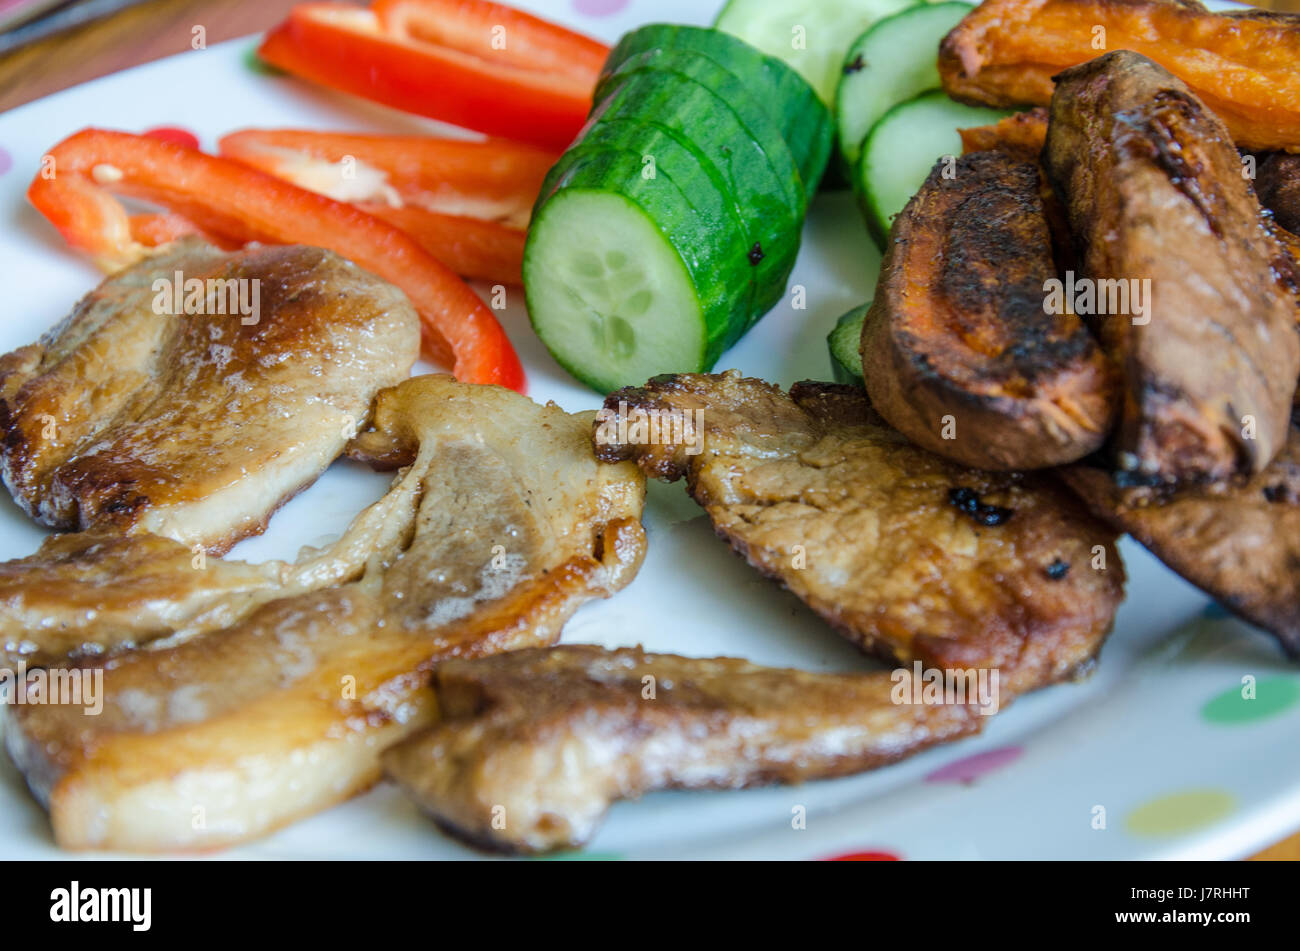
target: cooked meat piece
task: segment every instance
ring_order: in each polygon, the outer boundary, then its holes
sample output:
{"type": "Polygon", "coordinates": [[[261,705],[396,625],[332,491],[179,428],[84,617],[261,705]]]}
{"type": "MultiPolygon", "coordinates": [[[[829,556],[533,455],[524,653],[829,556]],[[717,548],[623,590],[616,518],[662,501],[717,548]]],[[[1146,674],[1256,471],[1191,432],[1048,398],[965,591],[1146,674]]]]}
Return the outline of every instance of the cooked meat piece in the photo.
{"type": "Polygon", "coordinates": [[[1261,157],[1256,170],[1255,188],[1261,205],[1272,213],[1277,224],[1294,236],[1300,233],[1300,155],[1281,153],[1272,153],[1261,157]]]}
{"type": "Polygon", "coordinates": [[[16,705],[6,731],[7,748],[35,794],[49,809],[57,842],[64,847],[142,851],[204,849],[246,840],[347,798],[379,779],[379,751],[427,722],[433,707],[427,687],[432,666],[442,660],[552,643],[577,606],[620,589],[635,575],[646,546],[639,519],[645,486],[634,465],[600,466],[590,452],[591,413],[570,416],[553,405],[542,407],[505,388],[459,384],[447,376],[418,377],[379,394],[373,430],[359,439],[360,451],[385,461],[417,453],[394,487],[400,542],[374,555],[361,580],[268,602],[237,623],[168,648],[134,652],[103,662],[103,709],[98,717],[68,705],[16,705]]]}
{"type": "Polygon", "coordinates": [[[1097,450],[1107,438],[1117,406],[1117,389],[1110,365],[1081,319],[1066,310],[1049,314],[1045,308],[1047,282],[1057,279],[1050,233],[1041,198],[1038,166],[998,150],[963,155],[951,170],[941,161],[894,222],[874,301],[864,325],[861,343],[864,375],[873,406],[890,423],[918,445],[965,465],[998,470],[1043,468],[1077,460],[1097,450]]]}
{"type": "Polygon", "coordinates": [[[1273,633],[1291,657],[1300,659],[1300,428],[1293,424],[1285,448],[1264,471],[1248,479],[1204,486],[1162,487],[1120,487],[1106,471],[1081,465],[1058,470],[1066,483],[1083,497],[1096,514],[1137,539],[1168,566],[1246,620],[1273,633]]]}
{"type": "Polygon", "coordinates": [[[1178,80],[1154,62],[1133,52],[1114,52],[1060,74],[1051,112],[1044,164],[1064,200],[1086,278],[1095,292],[1096,324],[1104,346],[1123,372],[1123,405],[1116,443],[1120,467],[1162,480],[1213,479],[1262,470],[1284,444],[1300,360],[1300,340],[1295,331],[1295,301],[1273,268],[1286,254],[1265,221],[1223,124],[1178,80]],[[1144,298],[1145,310],[1122,302],[1144,298]]]}
{"type": "Polygon", "coordinates": [[[1294,65],[1300,60],[1300,16],[1250,9],[1228,13],[1212,12],[1193,0],[984,0],[940,43],[939,70],[945,91],[960,101],[1002,107],[1045,105],[1052,99],[1054,76],[1063,70],[1091,60],[1103,51],[1131,50],[1149,57],[1185,82],[1205,104],[1223,120],[1237,145],[1257,149],[1300,150],[1300,73],[1294,65]]]}
{"type": "Polygon", "coordinates": [[[267,601],[355,579],[374,555],[392,551],[407,535],[409,497],[395,490],[360,514],[340,539],[323,550],[305,553],[295,562],[269,561],[258,564],[203,557],[180,543],[145,531],[124,535],[107,528],[50,536],[34,555],[0,564],[0,665],[55,666],[79,657],[98,657],[166,638],[173,644],[204,631],[230,626],[267,601]]]}
{"type": "Polygon", "coordinates": [[[991,124],[959,130],[964,152],[968,153],[995,149],[1005,151],[1024,161],[1038,162],[1045,143],[1049,110],[1041,106],[1017,113],[991,124]]]}
{"type": "Polygon", "coordinates": [[[147,531],[219,554],[241,538],[261,531],[278,505],[312,482],[342,450],[352,429],[364,422],[375,392],[408,376],[419,347],[417,316],[402,292],[326,250],[298,246],[262,247],[228,254],[190,240],[107,279],[37,343],[0,357],[0,473],[19,504],[38,521],[62,531],[101,527],[147,531]],[[191,291],[201,287],[209,296],[190,305],[207,313],[167,313],[182,290],[182,309],[191,291]]]}
{"type": "Polygon", "coordinates": [[[960,704],[895,703],[895,682],[890,674],[836,675],[761,667],[736,658],[703,659],[577,645],[516,651],[480,660],[447,662],[434,672],[439,723],[387,751],[384,767],[447,830],[482,847],[528,853],[581,845],[596,831],[612,801],[667,788],[726,789],[840,776],[884,765],[924,748],[976,732],[982,724],[974,688],[960,704]]]}
{"type": "Polygon", "coordinates": [[[996,668],[1004,698],[1060,680],[1089,665],[1109,629],[1122,593],[1124,573],[1109,531],[1050,481],[1030,475],[967,470],[913,445],[873,413],[861,388],[799,383],[787,397],[777,386],[732,374],[667,376],[610,395],[595,437],[598,455],[608,460],[634,458],[646,473],[670,481],[685,477],[690,495],[705,508],[717,531],[761,573],[783,584],[850,640],[890,661],[942,668],[996,668]],[[633,443],[634,421],[673,418],[699,419],[692,442],[633,443]]]}

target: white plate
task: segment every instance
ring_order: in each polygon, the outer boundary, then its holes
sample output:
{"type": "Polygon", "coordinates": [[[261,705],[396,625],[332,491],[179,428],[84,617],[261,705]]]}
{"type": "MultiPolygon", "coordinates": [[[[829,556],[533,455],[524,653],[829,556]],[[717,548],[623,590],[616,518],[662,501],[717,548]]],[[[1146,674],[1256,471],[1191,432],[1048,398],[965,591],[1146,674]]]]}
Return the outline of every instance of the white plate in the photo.
{"type": "MultiPolygon", "coordinates": [[[[1300,827],[1300,678],[1270,638],[1231,618],[1127,540],[1128,596],[1095,675],[1085,683],[1058,686],[1023,699],[990,722],[983,736],[935,749],[882,771],[834,781],[730,793],[663,793],[616,806],[585,857],[822,857],[873,851],[903,858],[1236,858],[1250,853],[1300,827]],[[1237,697],[1245,677],[1256,678],[1259,697],[1251,703],[1237,697]],[[806,828],[793,828],[796,806],[806,811],[806,828]]],[[[288,79],[258,75],[245,64],[252,38],[170,58],[73,89],[0,116],[0,283],[9,301],[0,324],[0,352],[29,342],[60,318],[98,279],[26,202],[23,194],[47,147],[89,124],[139,131],[162,125],[190,128],[209,149],[221,133],[247,126],[395,130],[427,128],[425,123],[288,79]]],[[[570,622],[563,639],[701,655],[725,654],[817,670],[869,669],[871,665],[792,596],[760,578],[720,542],[681,487],[652,484],[646,517],[651,549],[638,579],[614,599],[587,606],[570,622]]],[[[879,262],[847,194],[817,198],[792,283],[807,288],[807,309],[792,310],[789,296],[720,362],[783,384],[830,376],[825,336],[841,313],[870,296],[879,262]]],[[[226,855],[231,857],[356,858],[468,857],[475,854],[438,833],[396,789],[385,787],[226,855]]],[[[384,491],[389,479],[341,461],[275,516],[266,535],[238,545],[233,558],[284,557],[343,528],[352,516],[384,491]]],[[[522,4],[609,41],[643,20],[706,22],[697,4],[684,0],[555,0],[522,4]]],[[[56,858],[46,820],[7,761],[0,768],[0,857],[56,858]]],[[[566,378],[531,333],[517,292],[503,320],[530,374],[530,396],[575,410],[598,406],[598,397],[566,378]]],[[[30,554],[44,535],[0,492],[0,559],[30,554]]]]}

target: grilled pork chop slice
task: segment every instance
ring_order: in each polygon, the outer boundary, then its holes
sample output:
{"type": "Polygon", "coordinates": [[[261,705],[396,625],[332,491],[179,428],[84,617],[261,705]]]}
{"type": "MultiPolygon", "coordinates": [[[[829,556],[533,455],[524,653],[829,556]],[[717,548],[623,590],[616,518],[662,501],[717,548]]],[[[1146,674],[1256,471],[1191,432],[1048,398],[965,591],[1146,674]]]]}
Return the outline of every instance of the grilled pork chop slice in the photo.
{"type": "Polygon", "coordinates": [[[1300,234],[1300,154],[1272,153],[1260,158],[1256,172],[1255,188],[1262,206],[1271,211],[1277,224],[1292,235],[1300,234]]]}
{"type": "Polygon", "coordinates": [[[1294,67],[1300,55],[1300,16],[1255,9],[1213,13],[1194,0],[985,0],[956,26],[941,43],[938,64],[944,89],[959,101],[1003,107],[1047,104],[1053,95],[1053,78],[1063,70],[1095,58],[1099,49],[1132,50],[1151,58],[1182,80],[1226,123],[1237,145],[1257,149],[1300,149],[1300,74],[1294,67]]]}
{"type": "Polygon", "coordinates": [[[572,416],[499,387],[458,384],[448,376],[414,378],[378,396],[373,430],[358,438],[358,453],[386,462],[413,460],[392,491],[400,495],[393,515],[403,528],[400,543],[375,555],[361,580],[271,601],[230,627],[208,632],[174,647],[129,653],[102,663],[104,703],[99,717],[70,706],[15,706],[5,734],[8,751],[50,813],[56,839],[63,847],[146,851],[208,848],[246,840],[345,799],[379,779],[379,751],[427,722],[433,708],[429,671],[442,660],[552,643],[578,605],[618,590],[634,576],[646,548],[640,518],[645,484],[634,466],[597,464],[590,449],[591,413],[572,416]]]}
{"type": "Polygon", "coordinates": [[[434,672],[440,719],[434,727],[393,747],[384,756],[385,768],[441,826],[481,847],[530,853],[581,845],[594,833],[612,801],[666,788],[727,789],[840,776],[884,765],[927,747],[976,732],[982,724],[973,694],[967,702],[932,705],[896,702],[891,674],[835,675],[762,667],[731,657],[700,659],[583,645],[516,651],[480,660],[447,662],[434,672]]]}
{"type": "Polygon", "coordinates": [[[914,443],[964,465],[1003,470],[1042,468],[1075,461],[1098,449],[1107,438],[1117,405],[1117,392],[1111,366],[1081,319],[1070,312],[1045,312],[1045,283],[1057,278],[1047,214],[1040,196],[1040,168],[1001,149],[963,155],[950,169],[941,161],[893,223],[874,301],[864,324],[861,346],[866,386],[875,409],[914,443]]]}
{"type": "Polygon", "coordinates": [[[1300,659],[1300,429],[1293,423],[1287,445],[1264,471],[1246,479],[1204,486],[1160,487],[1121,487],[1103,470],[1082,465],[1062,468],[1059,473],[1098,516],[1131,535],[1177,573],[1219,601],[1225,608],[1274,634],[1291,657],[1300,659]]]}
{"type": "Polygon", "coordinates": [[[1300,340],[1295,331],[1295,300],[1274,267],[1287,255],[1265,221],[1225,127],[1183,84],[1154,62],[1134,53],[1118,50],[1060,74],[1052,102],[1045,155],[1048,172],[1065,203],[1086,279],[1121,283],[1139,294],[1148,280],[1147,313],[1111,313],[1095,318],[1104,347],[1120,367],[1125,385],[1117,444],[1119,466],[1157,480],[1221,479],[1238,472],[1260,472],[1284,445],[1300,361],[1300,340]]]}
{"type": "Polygon", "coordinates": [[[669,481],[685,477],[689,494],[705,509],[718,532],[761,573],[782,583],[846,637],[889,661],[935,668],[997,668],[1004,698],[1060,680],[1089,665],[1108,631],[1122,594],[1124,571],[1112,544],[1115,536],[1051,481],[1030,475],[965,469],[914,445],[878,417],[859,388],[802,382],[785,395],[778,387],[735,374],[657,376],[642,388],[627,388],[610,395],[595,435],[597,454],[606,460],[635,459],[647,474],[669,481]],[[698,420],[695,453],[689,441],[652,443],[634,438],[637,420],[670,419],[698,420]]]}
{"type": "Polygon", "coordinates": [[[39,341],[0,358],[0,473],[18,503],[38,521],[62,531],[90,529],[144,530],[219,554],[246,535],[259,533],[277,506],[316,479],[366,417],[375,392],[408,376],[419,348],[417,315],[402,292],[326,250],[299,246],[260,247],[229,253],[189,240],[107,279],[39,341]],[[210,295],[189,305],[205,313],[159,313],[200,287],[210,295]],[[234,313],[236,291],[249,314],[234,313]]]}
{"type": "Polygon", "coordinates": [[[0,662],[14,667],[20,660],[30,667],[57,665],[82,657],[100,657],[165,639],[172,644],[202,632],[227,627],[270,600],[355,579],[374,555],[388,553],[406,537],[403,507],[409,505],[408,493],[393,490],[358,516],[339,540],[319,551],[304,551],[295,562],[271,561],[255,564],[198,555],[181,543],[145,531],[124,535],[107,528],[50,536],[34,555],[0,564],[0,662]]]}

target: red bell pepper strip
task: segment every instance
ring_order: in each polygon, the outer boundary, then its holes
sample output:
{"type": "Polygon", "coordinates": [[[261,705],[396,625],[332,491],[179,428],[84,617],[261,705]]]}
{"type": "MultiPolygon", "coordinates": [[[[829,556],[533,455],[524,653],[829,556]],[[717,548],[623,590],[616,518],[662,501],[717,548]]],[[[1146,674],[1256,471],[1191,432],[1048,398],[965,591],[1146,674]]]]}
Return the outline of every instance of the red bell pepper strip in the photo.
{"type": "Polygon", "coordinates": [[[28,198],[61,232],[69,244],[91,254],[101,265],[120,267],[140,258],[147,250],[132,237],[130,216],[114,193],[139,198],[171,210],[204,231],[246,242],[301,243],[328,248],[405,290],[423,321],[425,349],[438,362],[452,363],[457,378],[467,382],[496,383],[520,390],[524,385],[523,369],[499,322],[465,283],[405,233],[357,208],[294,186],[243,164],[164,141],[127,133],[87,128],[50,149],[53,175],[38,174],[28,189],[28,198]]]}
{"type": "Polygon", "coordinates": [[[469,217],[445,215],[410,205],[399,207],[366,203],[358,206],[363,210],[393,225],[408,234],[431,254],[465,278],[503,284],[522,285],[522,264],[527,231],[469,217]]]}
{"type": "Polygon", "coordinates": [[[227,250],[233,250],[240,247],[240,242],[204,231],[183,217],[174,213],[138,213],[130,216],[130,232],[133,240],[146,247],[158,247],[191,236],[202,238],[209,243],[227,250]]]}
{"type": "Polygon", "coordinates": [[[371,7],[385,30],[403,37],[481,55],[486,48],[492,56],[506,55],[511,63],[536,70],[569,76],[594,86],[609,53],[609,48],[600,42],[518,9],[488,0],[375,0],[371,7]]]}
{"type": "Polygon", "coordinates": [[[219,153],[254,166],[300,186],[351,202],[391,202],[392,198],[438,212],[525,225],[547,173],[560,154],[501,139],[476,141],[416,135],[379,135],[279,129],[264,130],[250,129],[228,134],[219,141],[219,153]]]}
{"type": "MultiPolygon", "coordinates": [[[[582,127],[590,107],[599,68],[584,67],[579,78],[572,69],[562,72],[536,66],[543,31],[534,17],[512,49],[510,27],[506,24],[504,49],[493,49],[492,34],[472,30],[473,40],[448,29],[440,35],[449,41],[468,43],[467,49],[420,40],[414,19],[392,12],[391,31],[374,11],[340,3],[306,3],[293,8],[287,20],[268,34],[258,52],[264,60],[299,77],[403,110],[483,132],[556,150],[567,148],[582,127]]],[[[447,4],[452,15],[480,18],[480,4],[447,4]]],[[[594,63],[601,45],[586,39],[591,48],[587,63],[594,63]]],[[[577,37],[558,27],[550,27],[560,35],[577,37]]],[[[566,44],[577,43],[584,38],[566,39],[566,44]]]]}

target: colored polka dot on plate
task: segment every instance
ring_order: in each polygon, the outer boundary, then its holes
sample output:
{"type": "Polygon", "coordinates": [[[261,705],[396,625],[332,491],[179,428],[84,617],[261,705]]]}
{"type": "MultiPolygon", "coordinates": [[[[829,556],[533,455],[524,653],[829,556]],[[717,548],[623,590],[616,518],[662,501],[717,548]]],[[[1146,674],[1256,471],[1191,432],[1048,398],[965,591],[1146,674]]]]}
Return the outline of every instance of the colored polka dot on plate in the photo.
{"type": "Polygon", "coordinates": [[[630,4],[630,0],[573,0],[574,9],[579,13],[588,16],[596,17],[612,15],[622,11],[630,4]]]}
{"type": "Polygon", "coordinates": [[[1240,684],[1222,692],[1211,699],[1201,708],[1200,715],[1208,722],[1220,725],[1236,725],[1262,720],[1284,712],[1300,703],[1300,681],[1292,677],[1274,677],[1256,681],[1253,685],[1253,696],[1246,696],[1249,692],[1246,684],[1240,684]]]}
{"type": "Polygon", "coordinates": [[[1021,746],[1008,746],[968,756],[942,766],[926,776],[925,781],[929,783],[972,783],[981,776],[1005,767],[1019,758],[1024,752],[1021,746]]]}
{"type": "Polygon", "coordinates": [[[1169,837],[1189,833],[1213,824],[1231,814],[1236,809],[1236,799],[1231,793],[1220,789],[1207,788],[1189,790],[1165,795],[1142,804],[1130,812],[1124,822],[1126,830],[1133,835],[1143,837],[1169,837]]]}
{"type": "Polygon", "coordinates": [[[199,149],[199,140],[194,134],[187,130],[179,127],[157,127],[145,131],[143,135],[149,137],[194,149],[199,149]]]}
{"type": "Polygon", "coordinates": [[[6,150],[0,147],[0,175],[4,175],[12,169],[13,165],[12,155],[6,150]]]}
{"type": "Polygon", "coordinates": [[[253,72],[262,75],[275,76],[288,75],[285,71],[263,60],[258,54],[258,43],[248,47],[245,52],[243,58],[244,65],[253,72]]]}
{"type": "Polygon", "coordinates": [[[845,853],[827,858],[826,861],[901,861],[900,857],[893,853],[885,851],[860,851],[845,853]]]}

